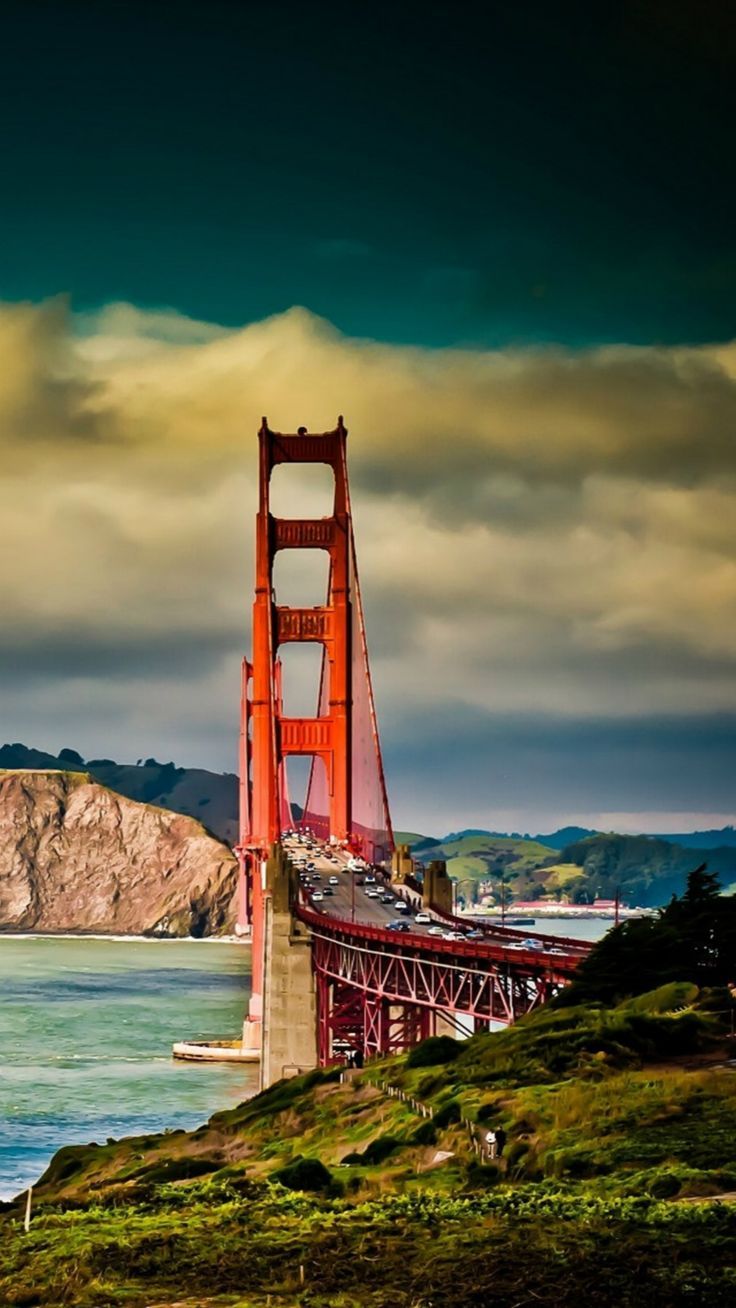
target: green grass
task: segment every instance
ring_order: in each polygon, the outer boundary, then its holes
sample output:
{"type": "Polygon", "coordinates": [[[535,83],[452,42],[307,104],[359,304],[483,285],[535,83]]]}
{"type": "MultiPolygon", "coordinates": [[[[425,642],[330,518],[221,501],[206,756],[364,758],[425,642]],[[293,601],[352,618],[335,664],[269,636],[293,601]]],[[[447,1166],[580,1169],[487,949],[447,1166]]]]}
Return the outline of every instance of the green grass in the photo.
{"type": "Polygon", "coordinates": [[[264,1304],[321,1308],[506,1308],[520,1304],[564,1308],[581,1303],[639,1308],[644,1284],[647,1306],[727,1308],[736,1298],[736,1205],[711,1200],[736,1189],[736,1073],[713,1065],[727,1053],[710,998],[689,987],[671,987],[613,1009],[548,1007],[495,1035],[478,1036],[451,1050],[439,1039],[404,1057],[383,1060],[342,1086],[328,1070],[282,1082],[191,1133],[178,1132],[60,1151],[35,1191],[32,1232],[23,1234],[21,1204],[0,1215],[0,1303],[6,1308],[157,1308],[179,1303],[196,1308],[261,1308],[264,1304]],[[508,1144],[500,1164],[478,1165],[464,1120],[505,1126],[508,1144]],[[385,1079],[435,1109],[431,1121],[380,1090],[385,1079]],[[451,1156],[437,1165],[437,1149],[451,1156]]]}
{"type": "Polygon", "coordinates": [[[230,1303],[261,1303],[268,1292],[276,1303],[385,1308],[440,1304],[445,1308],[479,1308],[489,1302],[504,1308],[521,1302],[567,1308],[586,1300],[599,1305],[638,1308],[642,1284],[646,1282],[648,1304],[727,1306],[736,1290],[736,1227],[727,1207],[675,1205],[650,1199],[590,1198],[545,1185],[526,1195],[506,1187],[472,1195],[391,1195],[358,1204],[299,1195],[270,1185],[239,1196],[223,1185],[199,1183],[190,1187],[186,1199],[171,1188],[149,1205],[61,1214],[43,1218],[27,1237],[17,1227],[4,1230],[0,1291],[4,1306],[94,1308],[167,1304],[185,1294],[202,1306],[218,1295],[234,1296],[230,1303]]]}

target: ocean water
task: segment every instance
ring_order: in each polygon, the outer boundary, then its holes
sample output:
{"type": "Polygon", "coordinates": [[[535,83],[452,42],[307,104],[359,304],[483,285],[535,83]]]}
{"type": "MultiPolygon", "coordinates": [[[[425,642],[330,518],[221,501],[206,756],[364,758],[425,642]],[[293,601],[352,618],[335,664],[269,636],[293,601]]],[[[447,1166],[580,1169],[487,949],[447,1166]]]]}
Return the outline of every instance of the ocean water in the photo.
{"type": "MultiPolygon", "coordinates": [[[[544,935],[562,937],[570,939],[593,942],[601,939],[614,925],[613,919],[595,918],[576,919],[572,918],[548,918],[539,916],[535,918],[535,923],[527,928],[515,927],[514,929],[520,931],[527,929],[532,934],[538,933],[544,935]]],[[[477,921],[485,923],[500,921],[500,919],[490,918],[479,915],[477,921]]],[[[513,914],[509,914],[509,919],[513,920],[513,914]]]]}
{"type": "Polygon", "coordinates": [[[193,1128],[218,1109],[231,1106],[256,1092],[256,1066],[201,1065],[173,1062],[171,1043],[183,1039],[238,1035],[250,992],[250,952],[246,945],[209,942],[0,936],[0,1198],[10,1198],[36,1180],[57,1148],[70,1143],[106,1142],[107,1138],[177,1127],[193,1128]]]}
{"type": "Polygon", "coordinates": [[[584,919],[544,918],[538,917],[533,927],[529,927],[530,931],[552,936],[566,937],[570,939],[593,942],[599,940],[613,927],[614,923],[612,919],[602,919],[588,918],[584,919]]]}

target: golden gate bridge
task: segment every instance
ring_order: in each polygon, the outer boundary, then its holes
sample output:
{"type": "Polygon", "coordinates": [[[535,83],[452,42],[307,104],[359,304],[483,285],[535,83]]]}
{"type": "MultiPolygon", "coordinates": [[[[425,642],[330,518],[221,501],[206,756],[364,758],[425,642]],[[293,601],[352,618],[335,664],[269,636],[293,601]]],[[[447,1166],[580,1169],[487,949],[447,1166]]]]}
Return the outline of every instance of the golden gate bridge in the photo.
{"type": "Polygon", "coordinates": [[[252,993],[244,1045],[261,1054],[261,1084],[320,1065],[400,1051],[438,1030],[462,1034],[507,1022],[543,1003],[567,983],[589,946],[581,942],[491,926],[472,932],[451,911],[451,885],[443,863],[431,863],[419,882],[407,846],[395,848],[371,677],[351,509],[347,461],[347,432],[341,416],[334,430],[318,434],[273,432],[264,417],[259,434],[259,489],[251,660],[243,660],[240,745],[240,827],[237,851],[241,873],[241,917],[253,940],[252,993]],[[327,464],[334,476],[333,513],[323,518],[279,518],[270,512],[271,473],[281,465],[327,464]],[[329,555],[326,603],[309,608],[279,604],[274,588],[274,557],[285,550],[321,550],[329,555]],[[281,647],[289,643],[317,643],[323,652],[315,716],[298,718],[284,714],[281,647]],[[295,823],[289,793],[286,759],[305,755],[311,762],[300,822],[295,823]],[[307,848],[312,875],[298,872],[307,848]]]}

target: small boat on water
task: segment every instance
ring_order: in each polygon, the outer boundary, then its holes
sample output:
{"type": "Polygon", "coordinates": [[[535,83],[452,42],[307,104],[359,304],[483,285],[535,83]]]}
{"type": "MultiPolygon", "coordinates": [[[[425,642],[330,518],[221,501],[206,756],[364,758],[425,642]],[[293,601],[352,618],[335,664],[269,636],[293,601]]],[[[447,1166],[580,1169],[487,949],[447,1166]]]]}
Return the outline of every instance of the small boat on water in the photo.
{"type": "Polygon", "coordinates": [[[533,917],[507,917],[505,920],[505,925],[514,927],[517,926],[521,926],[534,925],[537,920],[533,917]]]}
{"type": "Polygon", "coordinates": [[[260,1050],[244,1047],[242,1040],[209,1040],[207,1041],[186,1041],[176,1042],[172,1048],[172,1054],[175,1059],[203,1062],[256,1062],[260,1060],[260,1050]]]}

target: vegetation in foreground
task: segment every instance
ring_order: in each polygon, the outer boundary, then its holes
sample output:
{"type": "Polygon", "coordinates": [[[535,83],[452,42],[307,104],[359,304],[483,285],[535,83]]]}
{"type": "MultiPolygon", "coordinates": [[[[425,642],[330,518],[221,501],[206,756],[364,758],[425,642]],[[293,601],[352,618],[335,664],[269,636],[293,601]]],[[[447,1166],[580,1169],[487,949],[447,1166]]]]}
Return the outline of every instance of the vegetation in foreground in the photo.
{"type": "MultiPolygon", "coordinates": [[[[458,1308],[595,1305],[729,1308],[736,1300],[736,1094],[728,989],[690,979],[698,969],[710,976],[728,965],[711,943],[705,958],[690,914],[681,917],[682,965],[688,977],[608,1005],[581,994],[594,987],[594,964],[566,1003],[549,1006],[506,1030],[459,1043],[442,1036],[425,1042],[406,1056],[382,1061],[341,1082],[339,1070],[318,1071],[278,1085],[190,1133],[175,1132],[59,1151],[37,1188],[31,1233],[22,1231],[22,1203],[10,1204],[0,1220],[0,1303],[28,1308],[144,1308],[256,1308],[299,1305],[321,1308],[458,1308]],[[501,1126],[508,1137],[501,1160],[479,1158],[476,1147],[488,1128],[501,1126]]],[[[690,888],[707,917],[710,886],[701,881],[690,888]]],[[[603,958],[603,979],[612,967],[610,953],[603,958]]]]}

